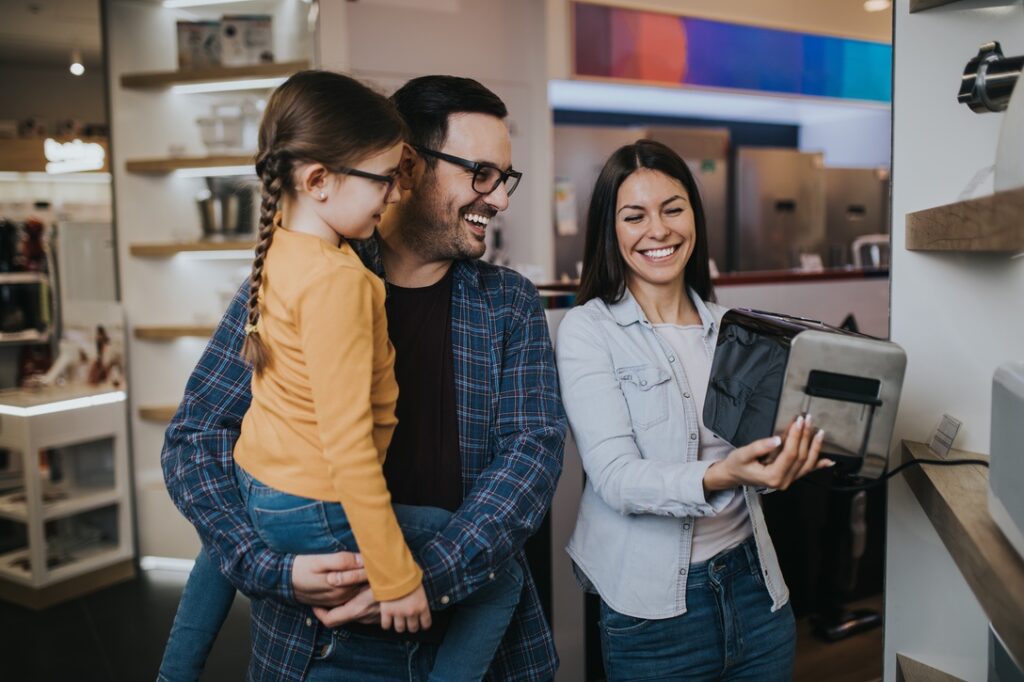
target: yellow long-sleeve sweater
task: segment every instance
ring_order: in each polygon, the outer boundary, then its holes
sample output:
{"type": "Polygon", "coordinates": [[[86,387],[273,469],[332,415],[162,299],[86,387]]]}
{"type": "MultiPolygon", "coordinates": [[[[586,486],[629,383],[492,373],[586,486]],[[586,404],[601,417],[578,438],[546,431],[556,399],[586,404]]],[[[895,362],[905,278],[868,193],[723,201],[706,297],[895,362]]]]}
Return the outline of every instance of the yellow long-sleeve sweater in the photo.
{"type": "Polygon", "coordinates": [[[288,494],[341,503],[360,549],[375,598],[389,601],[407,595],[419,585],[423,576],[406,545],[391,506],[382,466],[396,423],[395,412],[398,390],[393,371],[394,351],[388,338],[383,281],[367,270],[348,244],[335,247],[318,237],[277,228],[265,260],[258,331],[270,354],[269,366],[252,381],[252,403],[243,420],[241,434],[234,451],[235,460],[243,469],[265,484],[288,494]]]}

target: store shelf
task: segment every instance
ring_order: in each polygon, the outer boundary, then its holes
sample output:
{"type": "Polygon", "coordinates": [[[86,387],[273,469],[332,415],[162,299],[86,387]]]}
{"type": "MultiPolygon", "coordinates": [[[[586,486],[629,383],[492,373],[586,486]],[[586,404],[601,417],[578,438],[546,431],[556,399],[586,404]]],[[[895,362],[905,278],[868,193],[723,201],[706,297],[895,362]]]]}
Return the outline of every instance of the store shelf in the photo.
{"type": "Polygon", "coordinates": [[[50,336],[50,332],[40,332],[36,330],[26,330],[26,331],[10,333],[0,333],[0,345],[8,344],[31,343],[45,343],[49,342],[50,336]]]}
{"type": "Polygon", "coordinates": [[[7,272],[5,273],[0,273],[0,285],[11,284],[27,284],[42,283],[48,281],[48,274],[39,272],[7,272]]]}
{"type": "MultiPolygon", "coordinates": [[[[1024,560],[1014,549],[992,520],[987,508],[988,470],[984,467],[976,465],[953,467],[920,466],[906,469],[905,478],[987,616],[1011,653],[1019,660],[1024,660],[1024,620],[1020,616],[1024,611],[1024,560]]],[[[924,443],[904,441],[902,450],[905,461],[916,459],[937,459],[924,443]]],[[[986,456],[952,449],[946,459],[986,458],[986,456]]]]}
{"type": "Polygon", "coordinates": [[[951,4],[961,1],[959,0],[910,0],[910,13],[914,13],[945,5],[951,4]]]}
{"type": "MultiPolygon", "coordinates": [[[[194,157],[177,157],[149,159],[130,160],[126,162],[126,170],[131,173],[141,174],[164,175],[175,171],[188,170],[217,169],[231,167],[254,166],[253,154],[242,154],[240,155],[225,155],[194,157]]],[[[255,174],[254,167],[250,174],[255,174]]]]}
{"type": "MultiPolygon", "coordinates": [[[[49,520],[61,518],[119,503],[121,495],[118,491],[109,487],[95,489],[82,489],[69,491],[69,498],[43,505],[43,520],[49,520]]],[[[0,498],[0,517],[24,523],[28,522],[29,516],[26,502],[7,502],[0,498]]]]}
{"type": "Polygon", "coordinates": [[[166,88],[178,85],[185,85],[244,81],[287,77],[296,72],[309,68],[309,61],[300,61],[244,66],[208,68],[185,71],[168,71],[122,74],[120,83],[122,87],[147,89],[166,88]]]}
{"type": "Polygon", "coordinates": [[[189,337],[209,338],[213,333],[216,327],[203,325],[174,325],[170,326],[137,326],[134,330],[135,339],[153,341],[167,341],[189,337]]]}
{"type": "Polygon", "coordinates": [[[902,654],[897,654],[897,667],[896,676],[897,682],[965,682],[961,679],[922,663],[902,654]]]}
{"type": "Polygon", "coordinates": [[[27,570],[14,565],[14,563],[20,560],[29,558],[29,551],[26,547],[0,556],[0,577],[23,584],[31,585],[31,573],[27,570]]]}
{"type": "Polygon", "coordinates": [[[162,422],[164,423],[169,422],[177,411],[178,405],[167,405],[165,406],[143,406],[139,407],[138,412],[139,418],[147,421],[162,422]]]}
{"type": "Polygon", "coordinates": [[[992,252],[1014,253],[1024,250],[1024,223],[1020,219],[1024,206],[1024,189],[1016,189],[907,214],[906,219],[906,246],[907,250],[924,251],[992,252]]]}
{"type": "Polygon", "coordinates": [[[165,258],[174,256],[181,253],[233,251],[251,251],[255,246],[255,241],[197,241],[192,242],[137,244],[129,246],[129,251],[132,256],[146,258],[165,258]]]}

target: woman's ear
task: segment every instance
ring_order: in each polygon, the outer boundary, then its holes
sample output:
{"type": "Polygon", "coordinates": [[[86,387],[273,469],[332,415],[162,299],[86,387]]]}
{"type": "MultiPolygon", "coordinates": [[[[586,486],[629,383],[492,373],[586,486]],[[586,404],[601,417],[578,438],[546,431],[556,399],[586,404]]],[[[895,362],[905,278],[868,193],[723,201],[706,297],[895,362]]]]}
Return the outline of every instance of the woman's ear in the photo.
{"type": "Polygon", "coordinates": [[[322,164],[316,163],[302,165],[296,172],[297,180],[296,191],[301,194],[306,194],[319,201],[324,199],[326,190],[328,171],[322,164]]]}
{"type": "Polygon", "coordinates": [[[398,183],[403,191],[409,190],[418,182],[423,170],[423,162],[419,154],[407,143],[403,145],[402,153],[398,167],[398,183]]]}

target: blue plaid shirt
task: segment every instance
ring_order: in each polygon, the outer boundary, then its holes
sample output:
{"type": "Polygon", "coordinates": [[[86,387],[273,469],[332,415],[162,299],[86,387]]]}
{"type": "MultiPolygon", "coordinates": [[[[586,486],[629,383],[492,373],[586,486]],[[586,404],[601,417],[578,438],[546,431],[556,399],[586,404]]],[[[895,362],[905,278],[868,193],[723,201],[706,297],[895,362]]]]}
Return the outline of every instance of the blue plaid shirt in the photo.
{"type": "MultiPolygon", "coordinates": [[[[455,261],[452,300],[452,335],[464,501],[446,528],[418,554],[425,574],[424,586],[434,610],[459,601],[488,581],[489,574],[514,555],[523,566],[527,578],[523,596],[491,668],[491,677],[502,680],[552,680],[558,664],[551,633],[522,552],[526,539],[536,531],[550,505],[561,469],[563,445],[567,425],[559,396],[554,358],[545,318],[535,287],[515,272],[473,260],[455,261]]],[[[251,368],[240,359],[246,313],[247,286],[243,286],[235,297],[187,383],[184,397],[167,431],[161,459],[168,491],[178,508],[195,525],[204,544],[226,577],[241,591],[252,598],[252,653],[249,672],[250,679],[302,680],[310,662],[319,623],[309,608],[295,603],[290,580],[294,556],[273,552],[257,536],[238,494],[233,471],[233,448],[251,399],[251,368]]],[[[382,269],[375,240],[357,245],[365,263],[380,274],[382,269]]]]}

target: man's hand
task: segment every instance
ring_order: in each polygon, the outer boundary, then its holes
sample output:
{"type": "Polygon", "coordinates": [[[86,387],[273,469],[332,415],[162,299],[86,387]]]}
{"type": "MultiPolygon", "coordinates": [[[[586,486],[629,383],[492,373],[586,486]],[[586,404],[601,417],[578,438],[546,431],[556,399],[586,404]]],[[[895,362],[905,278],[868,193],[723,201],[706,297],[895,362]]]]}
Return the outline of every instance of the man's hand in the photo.
{"type": "Polygon", "coordinates": [[[292,584],[296,600],[309,606],[333,608],[350,601],[366,586],[367,578],[360,554],[348,552],[339,552],[332,554],[310,555],[296,555],[292,570],[292,584]]]}
{"type": "Polygon", "coordinates": [[[332,628],[353,622],[359,622],[365,624],[372,625],[380,623],[380,604],[376,601],[370,588],[366,586],[348,602],[334,608],[313,607],[313,611],[317,618],[325,625],[332,628]]]}

